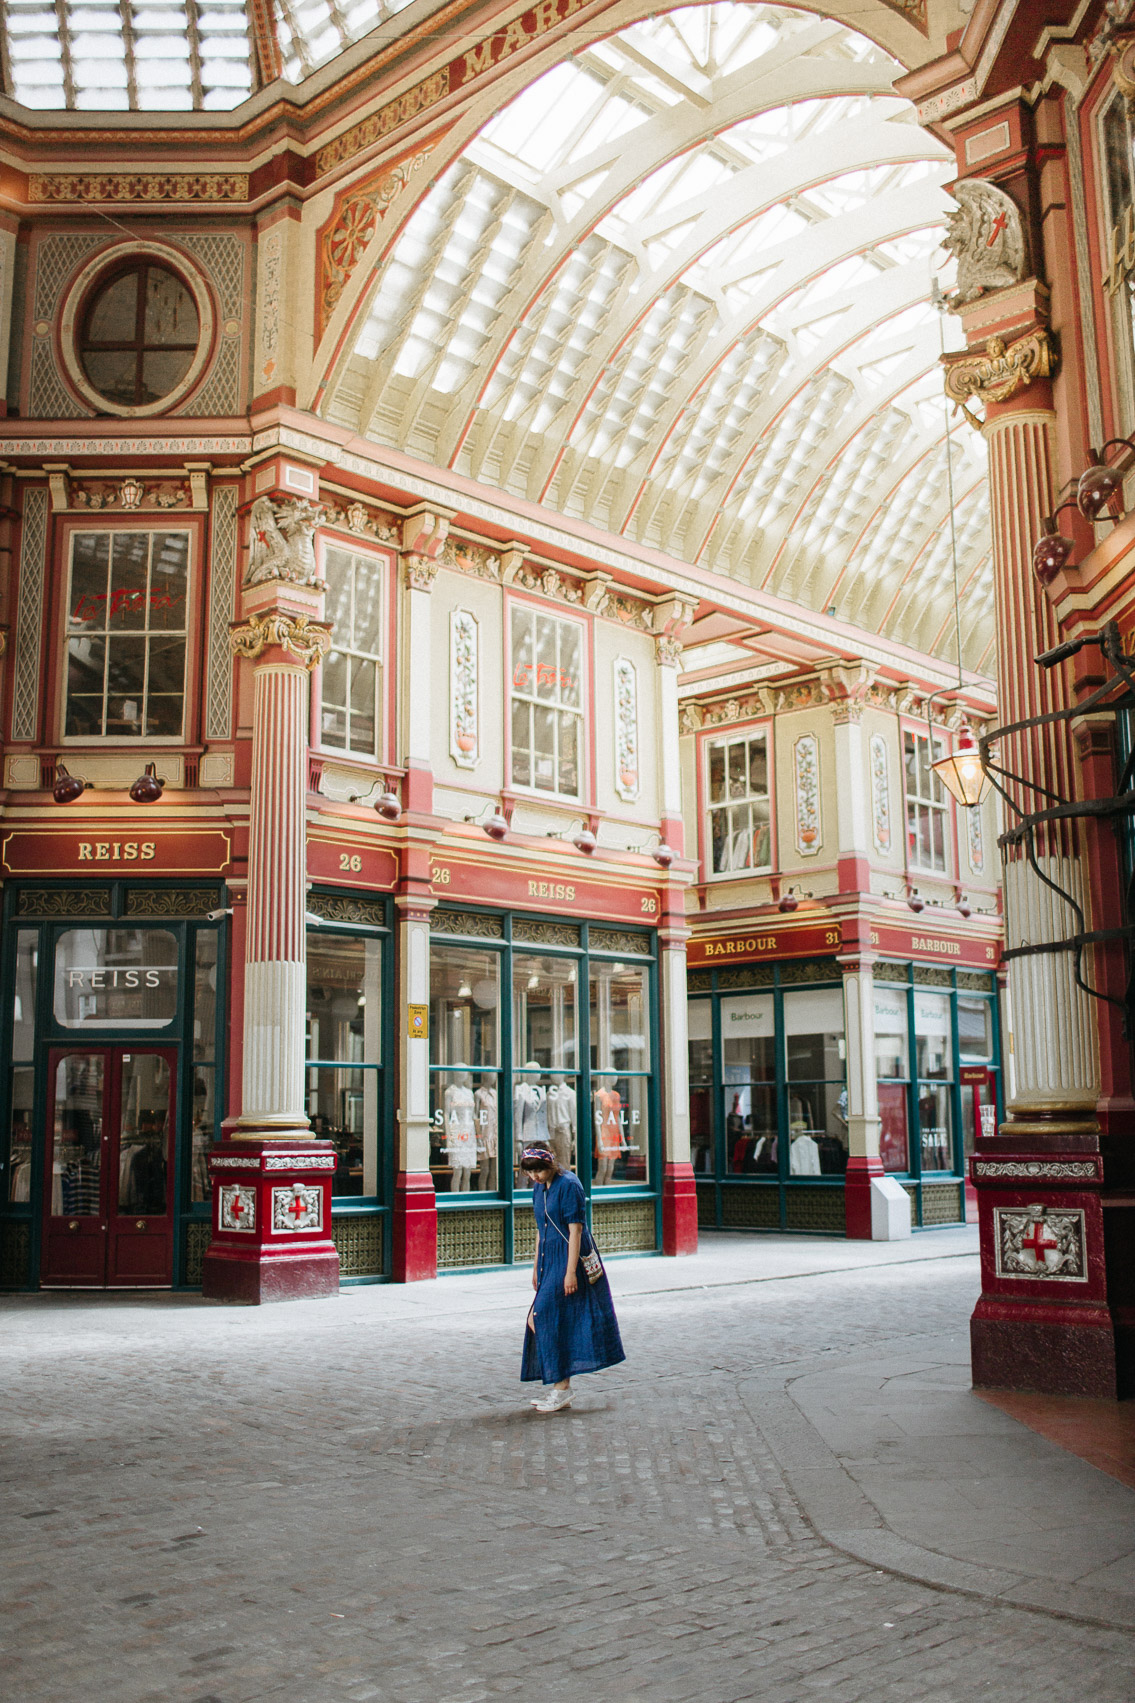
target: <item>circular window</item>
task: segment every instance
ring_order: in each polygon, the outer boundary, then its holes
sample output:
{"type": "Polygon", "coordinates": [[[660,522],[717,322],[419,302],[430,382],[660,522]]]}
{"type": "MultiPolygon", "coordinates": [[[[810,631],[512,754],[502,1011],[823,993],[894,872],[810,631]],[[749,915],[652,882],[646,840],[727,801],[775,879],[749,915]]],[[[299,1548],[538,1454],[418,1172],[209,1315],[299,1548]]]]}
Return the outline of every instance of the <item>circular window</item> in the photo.
{"type": "Polygon", "coordinates": [[[120,270],[97,289],[87,309],[79,340],[79,354],[85,376],[93,389],[106,400],[119,406],[136,407],[159,403],[179,388],[195,358],[200,338],[200,321],[194,298],[183,280],[163,265],[145,262],[120,270]]]}
{"type": "Polygon", "coordinates": [[[59,350],[66,376],[78,396],[95,412],[126,417],[154,416],[181,405],[203,377],[213,353],[215,314],[209,286],[192,259],[171,246],[157,242],[118,243],[87,261],[65,291],[59,328],[59,350]]]}

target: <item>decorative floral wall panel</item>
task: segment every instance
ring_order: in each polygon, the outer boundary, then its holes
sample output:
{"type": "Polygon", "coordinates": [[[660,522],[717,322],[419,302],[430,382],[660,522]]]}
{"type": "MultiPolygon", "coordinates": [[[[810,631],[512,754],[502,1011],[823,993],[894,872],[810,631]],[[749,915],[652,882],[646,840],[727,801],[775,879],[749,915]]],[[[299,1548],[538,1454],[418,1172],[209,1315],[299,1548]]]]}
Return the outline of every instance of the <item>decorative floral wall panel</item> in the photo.
{"type": "Polygon", "coordinates": [[[881,853],[888,853],[891,848],[891,823],[888,755],[886,741],[882,734],[876,733],[870,737],[869,747],[872,811],[872,829],[875,848],[881,853]]]}
{"type": "Polygon", "coordinates": [[[615,786],[620,797],[629,802],[638,797],[640,785],[639,768],[639,739],[637,693],[637,674],[634,664],[626,657],[617,657],[614,663],[615,727],[615,786]]]}
{"type": "Polygon", "coordinates": [[[982,814],[980,808],[969,808],[964,811],[967,823],[969,863],[973,874],[983,874],[985,867],[985,859],[982,814]]]}
{"type": "Polygon", "coordinates": [[[822,844],[821,826],[818,741],[814,734],[799,736],[794,745],[794,768],[796,835],[796,848],[803,855],[816,855],[822,844]]]}
{"type": "Polygon", "coordinates": [[[451,754],[455,763],[464,768],[474,768],[479,760],[479,630],[476,617],[466,609],[454,609],[450,617],[450,710],[451,754]]]}

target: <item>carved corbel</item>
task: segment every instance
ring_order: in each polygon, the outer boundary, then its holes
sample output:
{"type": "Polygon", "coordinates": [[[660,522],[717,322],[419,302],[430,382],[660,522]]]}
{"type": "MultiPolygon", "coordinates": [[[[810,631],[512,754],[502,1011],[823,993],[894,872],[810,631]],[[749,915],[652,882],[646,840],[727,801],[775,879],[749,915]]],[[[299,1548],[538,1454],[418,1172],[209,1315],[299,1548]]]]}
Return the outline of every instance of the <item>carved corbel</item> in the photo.
{"type": "Polygon", "coordinates": [[[526,550],[524,546],[514,541],[506,545],[500,553],[500,575],[502,584],[508,585],[514,583],[525,562],[526,550]]]}
{"type": "Polygon", "coordinates": [[[657,661],[660,666],[679,668],[683,654],[683,647],[679,639],[668,635],[656,636],[655,644],[657,661]]]}
{"type": "Polygon", "coordinates": [[[331,645],[331,629],[329,624],[315,621],[305,615],[293,616],[278,612],[264,615],[252,615],[245,621],[232,624],[230,628],[230,644],[234,654],[254,661],[268,648],[279,648],[293,656],[309,670],[322,660],[331,645]]]}
{"type": "Polygon", "coordinates": [[[1035,380],[1051,376],[1058,364],[1054,341],[1046,329],[1038,327],[1008,345],[999,337],[991,337],[983,350],[976,353],[959,353],[944,356],[946,394],[961,410],[971,425],[980,431],[983,423],[966,405],[970,399],[985,403],[1002,403],[1035,380]]]}
{"type": "Polygon", "coordinates": [[[402,548],[404,552],[436,561],[447,538],[450,524],[455,517],[455,511],[446,510],[434,505],[422,504],[402,518],[402,548]]]}
{"type": "Polygon", "coordinates": [[[44,463],[44,471],[48,476],[50,501],[53,512],[64,511],[70,507],[70,469],[67,463],[44,463]]]}
{"type": "Polygon", "coordinates": [[[695,600],[680,596],[674,596],[655,604],[653,612],[653,630],[657,635],[678,636],[690,625],[696,612],[697,604],[695,600]]]}

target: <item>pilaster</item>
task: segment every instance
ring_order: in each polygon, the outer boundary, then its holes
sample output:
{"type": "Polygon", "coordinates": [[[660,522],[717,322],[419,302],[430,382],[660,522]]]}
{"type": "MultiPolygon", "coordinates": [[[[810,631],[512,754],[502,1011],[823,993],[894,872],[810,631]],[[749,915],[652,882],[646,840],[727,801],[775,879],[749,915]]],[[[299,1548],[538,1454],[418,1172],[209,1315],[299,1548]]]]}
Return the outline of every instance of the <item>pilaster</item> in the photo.
{"type": "Polygon", "coordinates": [[[846,1233],[849,1239],[872,1239],[872,1181],[885,1175],[880,1155],[880,1122],[876,1079],[873,959],[863,956],[840,960],[843,975],[845,1014],[847,1109],[849,1158],[845,1179],[846,1233]]]}

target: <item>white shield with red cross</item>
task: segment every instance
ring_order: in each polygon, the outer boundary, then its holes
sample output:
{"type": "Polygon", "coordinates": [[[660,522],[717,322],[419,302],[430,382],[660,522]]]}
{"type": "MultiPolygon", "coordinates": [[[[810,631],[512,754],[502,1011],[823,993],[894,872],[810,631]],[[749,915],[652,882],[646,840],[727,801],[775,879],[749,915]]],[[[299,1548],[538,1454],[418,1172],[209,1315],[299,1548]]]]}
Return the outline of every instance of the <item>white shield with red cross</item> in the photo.
{"type": "Polygon", "coordinates": [[[323,1225],[323,1189],[318,1186],[308,1187],[298,1182],[288,1187],[275,1187],[272,1191],[272,1225],[275,1232],[290,1233],[321,1230],[323,1225]]]}
{"type": "Polygon", "coordinates": [[[993,1212],[997,1275],[1002,1277],[1087,1282],[1084,1213],[1082,1209],[1056,1209],[1034,1204],[1023,1208],[995,1208],[993,1212]]]}
{"type": "Polygon", "coordinates": [[[219,1192],[220,1209],[219,1222],[221,1230],[248,1232],[254,1231],[256,1223],[256,1190],[239,1183],[221,1185],[219,1192]]]}

